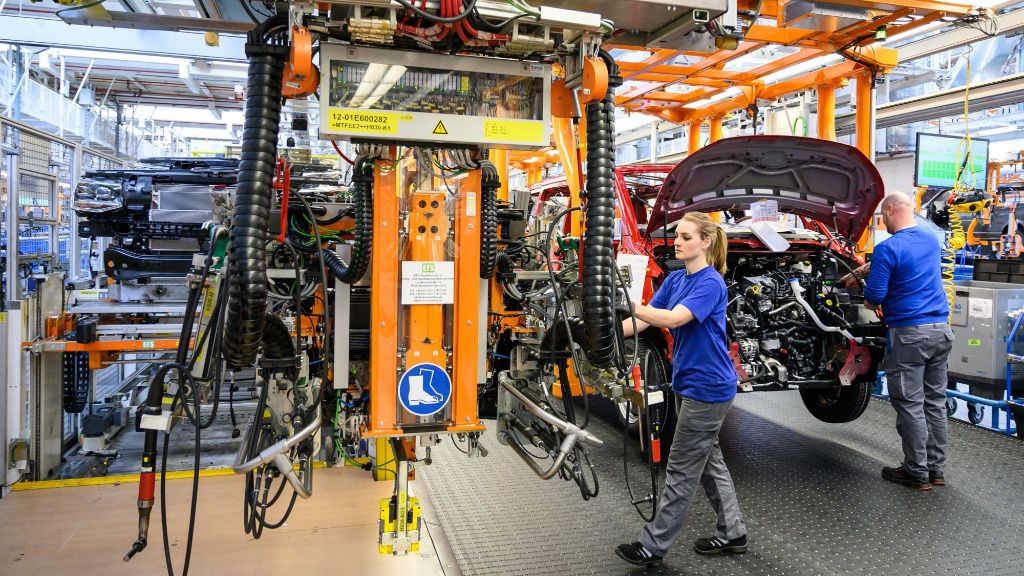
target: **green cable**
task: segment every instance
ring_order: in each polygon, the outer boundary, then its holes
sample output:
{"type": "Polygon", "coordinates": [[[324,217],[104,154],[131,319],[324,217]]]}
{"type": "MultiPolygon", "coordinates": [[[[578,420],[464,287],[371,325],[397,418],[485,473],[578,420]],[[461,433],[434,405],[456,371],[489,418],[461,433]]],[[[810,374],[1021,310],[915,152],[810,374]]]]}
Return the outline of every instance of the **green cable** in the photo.
{"type": "Polygon", "coordinates": [[[803,131],[802,135],[806,137],[808,134],[808,126],[805,118],[801,115],[793,119],[791,126],[791,135],[796,135],[797,124],[802,122],[803,131]]]}

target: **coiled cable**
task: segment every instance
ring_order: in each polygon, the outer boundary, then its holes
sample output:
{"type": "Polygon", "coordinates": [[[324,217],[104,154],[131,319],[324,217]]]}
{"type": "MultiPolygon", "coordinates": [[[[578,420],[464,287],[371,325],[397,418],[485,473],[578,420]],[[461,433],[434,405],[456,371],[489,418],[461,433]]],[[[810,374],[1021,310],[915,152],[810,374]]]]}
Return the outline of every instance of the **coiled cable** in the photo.
{"type": "Polygon", "coordinates": [[[371,260],[373,220],[373,160],[364,156],[359,156],[356,161],[350,190],[353,194],[355,218],[354,241],[349,264],[347,264],[332,250],[320,250],[324,263],[339,281],[349,284],[357,283],[365,274],[371,260]]]}
{"type": "Polygon", "coordinates": [[[613,272],[615,266],[613,240],[615,220],[614,197],[614,87],[622,83],[614,60],[603,50],[601,56],[609,70],[609,88],[604,100],[587,103],[587,202],[585,214],[586,230],[583,241],[583,313],[585,329],[587,357],[591,364],[601,368],[610,367],[614,359],[615,345],[615,323],[613,272]]]}
{"type": "Polygon", "coordinates": [[[949,320],[951,322],[955,296],[955,265],[957,252],[966,245],[966,235],[960,213],[950,206],[949,211],[949,236],[947,242],[943,245],[942,262],[942,281],[949,308],[949,320]]]}
{"type": "Polygon", "coordinates": [[[480,258],[480,278],[487,279],[492,277],[497,256],[497,222],[496,199],[497,191],[501,184],[498,173],[493,164],[488,161],[481,161],[481,214],[480,231],[481,235],[480,258]]]}
{"type": "Polygon", "coordinates": [[[268,238],[269,217],[273,195],[272,184],[276,165],[277,143],[281,113],[283,72],[289,50],[284,39],[273,40],[263,37],[269,20],[249,33],[245,51],[249,59],[245,114],[234,212],[230,230],[227,313],[225,318],[224,355],[230,366],[243,367],[253,363],[262,338],[267,301],[266,246],[268,238]]]}

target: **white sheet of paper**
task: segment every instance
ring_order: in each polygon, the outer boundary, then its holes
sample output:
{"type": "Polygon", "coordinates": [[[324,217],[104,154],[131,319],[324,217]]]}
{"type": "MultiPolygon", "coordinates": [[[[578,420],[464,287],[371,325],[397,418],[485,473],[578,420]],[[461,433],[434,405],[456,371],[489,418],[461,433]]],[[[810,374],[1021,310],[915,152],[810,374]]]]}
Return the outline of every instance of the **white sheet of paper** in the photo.
{"type": "Polygon", "coordinates": [[[624,254],[620,253],[616,259],[616,263],[619,268],[623,268],[628,267],[632,281],[631,285],[627,291],[628,296],[631,301],[637,303],[641,303],[642,299],[644,285],[646,278],[649,261],[649,257],[646,255],[624,254]]]}

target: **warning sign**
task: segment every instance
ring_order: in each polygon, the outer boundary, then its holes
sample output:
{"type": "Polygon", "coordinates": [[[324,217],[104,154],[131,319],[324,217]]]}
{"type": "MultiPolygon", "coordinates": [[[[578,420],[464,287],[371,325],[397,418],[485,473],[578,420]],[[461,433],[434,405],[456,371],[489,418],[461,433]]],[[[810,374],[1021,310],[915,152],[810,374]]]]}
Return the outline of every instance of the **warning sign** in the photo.
{"type": "Polygon", "coordinates": [[[372,134],[397,134],[398,128],[399,114],[390,112],[350,110],[345,109],[331,108],[329,112],[328,126],[331,131],[372,134]]]}
{"type": "Polygon", "coordinates": [[[436,125],[433,130],[433,134],[444,135],[448,135],[448,132],[443,123],[443,121],[438,121],[436,125]]]}

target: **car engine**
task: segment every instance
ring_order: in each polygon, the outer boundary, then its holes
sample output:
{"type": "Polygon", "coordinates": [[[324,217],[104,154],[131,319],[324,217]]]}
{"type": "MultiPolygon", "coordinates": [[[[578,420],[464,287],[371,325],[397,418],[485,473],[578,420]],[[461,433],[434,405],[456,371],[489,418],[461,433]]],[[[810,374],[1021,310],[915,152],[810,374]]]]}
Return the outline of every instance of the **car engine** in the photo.
{"type": "Polygon", "coordinates": [[[729,292],[727,323],[732,342],[730,352],[744,388],[751,389],[762,388],[836,386],[836,378],[846,361],[849,350],[848,342],[870,339],[879,324],[873,313],[863,310],[862,297],[853,295],[838,279],[852,270],[853,264],[828,248],[815,250],[774,253],[731,253],[727,281],[729,292]]]}

